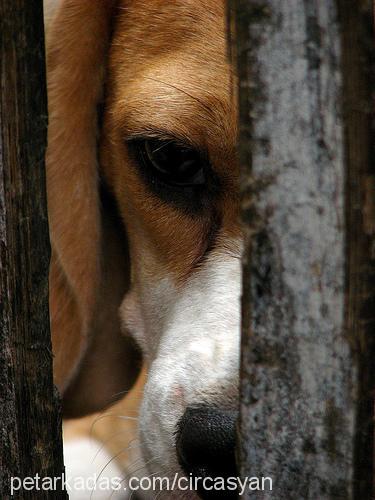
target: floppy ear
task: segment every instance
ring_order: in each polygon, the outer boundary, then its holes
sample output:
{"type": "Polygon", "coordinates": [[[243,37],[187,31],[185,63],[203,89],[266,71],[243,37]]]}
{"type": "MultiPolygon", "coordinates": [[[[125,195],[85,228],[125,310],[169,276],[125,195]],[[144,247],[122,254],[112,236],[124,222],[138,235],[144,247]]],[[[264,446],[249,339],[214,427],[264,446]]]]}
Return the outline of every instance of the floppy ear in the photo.
{"type": "Polygon", "coordinates": [[[49,112],[48,145],[46,161],[48,205],[52,252],[50,274],[50,304],[55,380],[62,393],[64,414],[76,416],[95,411],[111,403],[115,394],[129,389],[135,378],[139,364],[139,357],[132,341],[120,334],[118,308],[125,293],[128,282],[128,259],[125,235],[112,203],[100,196],[97,159],[98,109],[102,96],[114,4],[113,0],[61,0],[47,35],[47,69],[49,112]]]}

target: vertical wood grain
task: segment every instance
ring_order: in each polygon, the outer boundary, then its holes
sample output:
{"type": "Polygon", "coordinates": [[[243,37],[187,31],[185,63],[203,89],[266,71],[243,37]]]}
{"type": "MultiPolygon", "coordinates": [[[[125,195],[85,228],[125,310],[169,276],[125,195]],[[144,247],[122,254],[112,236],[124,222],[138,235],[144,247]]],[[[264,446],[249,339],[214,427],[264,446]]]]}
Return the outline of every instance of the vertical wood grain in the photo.
{"type": "MultiPolygon", "coordinates": [[[[10,476],[31,477],[62,476],[63,466],[59,401],[52,382],[52,357],[49,327],[48,292],[49,243],[45,187],[44,156],[46,141],[47,112],[44,55],[43,1],[39,0],[0,0],[0,74],[1,86],[0,109],[0,269],[1,273],[0,332],[0,498],[10,498],[10,476]]],[[[16,498],[67,498],[62,491],[37,491],[17,493],[16,498]]]]}
{"type": "Polygon", "coordinates": [[[255,499],[370,499],[373,491],[374,373],[375,360],[374,241],[374,159],[370,137],[374,137],[371,91],[371,3],[341,0],[313,1],[238,0],[229,2],[236,26],[236,47],[239,84],[239,155],[242,173],[241,184],[245,244],[243,276],[242,320],[241,407],[239,458],[242,476],[270,476],[273,480],[273,492],[247,492],[244,497],[255,499]]]}

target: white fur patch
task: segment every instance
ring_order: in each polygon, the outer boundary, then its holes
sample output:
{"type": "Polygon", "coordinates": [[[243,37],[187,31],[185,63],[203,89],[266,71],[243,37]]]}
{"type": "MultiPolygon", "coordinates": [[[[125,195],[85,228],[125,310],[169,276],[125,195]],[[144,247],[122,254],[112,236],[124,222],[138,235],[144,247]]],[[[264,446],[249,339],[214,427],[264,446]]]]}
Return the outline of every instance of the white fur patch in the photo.
{"type": "Polygon", "coordinates": [[[69,440],[64,442],[64,451],[65,473],[67,480],[67,485],[72,488],[68,491],[70,500],[108,500],[109,496],[113,500],[126,500],[130,495],[123,491],[117,491],[106,488],[106,483],[111,484],[116,484],[123,480],[124,474],[99,441],[85,437],[69,440]],[[106,489],[100,490],[99,485],[106,489]]]}
{"type": "Polygon", "coordinates": [[[177,289],[169,278],[165,278],[152,286],[148,282],[148,288],[124,304],[122,310],[124,321],[145,350],[149,365],[148,380],[145,388],[140,417],[140,438],[143,457],[149,472],[168,475],[179,471],[175,448],[175,437],[176,425],[187,407],[202,404],[215,404],[225,407],[231,398],[231,405],[235,404],[238,388],[240,348],[240,305],[241,283],[241,261],[237,256],[216,254],[211,256],[201,268],[195,272],[183,289],[177,289]],[[136,302],[137,310],[133,315],[131,324],[125,320],[136,302]],[[142,315],[142,321],[135,321],[134,316],[142,315]],[[133,328],[142,323],[141,331],[133,328]]]}

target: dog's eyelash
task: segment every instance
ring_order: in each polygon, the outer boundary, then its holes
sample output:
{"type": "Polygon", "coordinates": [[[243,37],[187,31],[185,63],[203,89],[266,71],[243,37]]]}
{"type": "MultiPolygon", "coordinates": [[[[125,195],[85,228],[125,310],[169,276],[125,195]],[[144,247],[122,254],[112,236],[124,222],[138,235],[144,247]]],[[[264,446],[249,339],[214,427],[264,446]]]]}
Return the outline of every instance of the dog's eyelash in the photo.
{"type": "Polygon", "coordinates": [[[131,132],[126,134],[125,141],[130,146],[137,141],[144,141],[153,139],[157,140],[161,142],[169,142],[181,145],[182,146],[189,147],[198,151],[203,155],[207,155],[207,153],[203,147],[202,149],[202,145],[198,144],[190,137],[183,135],[177,134],[173,134],[163,129],[154,128],[150,128],[146,127],[138,130],[134,130],[131,132]]]}

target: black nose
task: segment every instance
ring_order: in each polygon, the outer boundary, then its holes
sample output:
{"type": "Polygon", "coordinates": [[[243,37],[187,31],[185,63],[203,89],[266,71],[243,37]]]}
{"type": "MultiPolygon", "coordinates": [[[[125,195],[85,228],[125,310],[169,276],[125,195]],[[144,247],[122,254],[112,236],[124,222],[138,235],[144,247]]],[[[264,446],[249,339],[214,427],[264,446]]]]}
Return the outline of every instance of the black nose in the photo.
{"type": "MultiPolygon", "coordinates": [[[[178,425],[176,445],[179,463],[186,474],[202,478],[225,478],[237,476],[235,457],[236,428],[237,412],[209,407],[198,407],[196,408],[187,408],[178,425]]],[[[203,499],[222,498],[228,499],[237,498],[237,492],[232,490],[227,491],[209,490],[203,488],[203,481],[198,481],[198,492],[203,499]]],[[[206,485],[212,486],[211,482],[206,481],[206,485]]]]}

